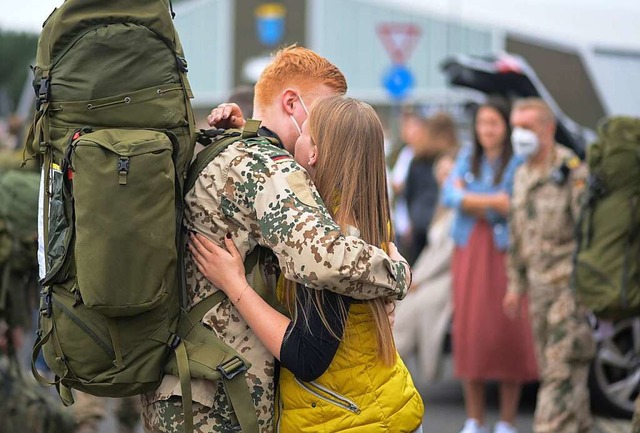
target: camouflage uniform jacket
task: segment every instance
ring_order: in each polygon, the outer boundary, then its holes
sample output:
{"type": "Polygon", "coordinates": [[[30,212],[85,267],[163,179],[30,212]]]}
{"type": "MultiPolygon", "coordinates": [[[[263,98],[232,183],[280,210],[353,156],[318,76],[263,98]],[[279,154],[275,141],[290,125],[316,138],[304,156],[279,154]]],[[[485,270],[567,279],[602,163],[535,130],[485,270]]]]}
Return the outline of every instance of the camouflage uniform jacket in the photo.
{"type": "Polygon", "coordinates": [[[540,167],[533,167],[527,163],[520,166],[515,175],[511,206],[510,237],[510,252],[508,256],[509,290],[521,293],[526,292],[530,286],[568,286],[573,265],[572,258],[575,245],[574,230],[580,206],[580,201],[587,177],[587,168],[572,151],[563,146],[556,144],[545,164],[540,167]]]}
{"type": "MultiPolygon", "coordinates": [[[[185,223],[189,229],[205,235],[220,245],[228,231],[244,258],[258,244],[269,248],[274,252],[284,277],[315,289],[327,289],[359,299],[380,297],[403,298],[408,284],[404,265],[390,260],[382,250],[371,246],[356,237],[341,235],[339,227],[331,218],[305,170],[296,163],[288,152],[272,145],[265,140],[258,143],[235,142],[205,168],[186,198],[185,223]]],[[[271,432],[274,403],[274,358],[257,338],[229,300],[225,299],[205,315],[204,322],[226,343],[233,347],[252,363],[247,379],[256,405],[261,432],[271,432]]],[[[208,407],[228,420],[230,408],[221,384],[194,380],[193,400],[208,407]]],[[[218,290],[198,271],[188,253],[186,260],[187,290],[191,307],[218,290]]],[[[153,400],[181,394],[177,378],[166,375],[153,400]]],[[[268,278],[270,289],[275,290],[275,278],[268,278]]]]}

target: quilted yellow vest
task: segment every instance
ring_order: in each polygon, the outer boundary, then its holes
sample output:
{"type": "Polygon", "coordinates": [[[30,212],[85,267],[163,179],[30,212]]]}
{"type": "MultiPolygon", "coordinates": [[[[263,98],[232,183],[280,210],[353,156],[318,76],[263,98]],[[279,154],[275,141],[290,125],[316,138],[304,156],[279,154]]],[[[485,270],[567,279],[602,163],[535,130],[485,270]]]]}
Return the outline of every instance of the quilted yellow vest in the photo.
{"type": "Polygon", "coordinates": [[[376,344],[377,340],[375,324],[369,305],[355,303],[350,306],[344,337],[328,370],[314,382],[304,382],[296,378],[289,370],[281,368],[276,419],[276,432],[287,433],[333,433],[347,430],[351,433],[372,433],[385,432],[394,433],[413,432],[422,422],[424,408],[422,400],[403,361],[397,355],[395,365],[387,368],[379,361],[376,344]]]}

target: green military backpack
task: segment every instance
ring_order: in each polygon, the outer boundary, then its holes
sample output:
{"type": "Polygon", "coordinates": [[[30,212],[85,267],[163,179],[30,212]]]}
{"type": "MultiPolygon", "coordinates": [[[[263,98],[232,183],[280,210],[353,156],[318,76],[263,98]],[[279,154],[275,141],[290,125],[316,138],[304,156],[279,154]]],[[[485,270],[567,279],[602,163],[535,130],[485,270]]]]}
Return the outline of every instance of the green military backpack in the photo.
{"type": "Polygon", "coordinates": [[[580,300],[598,316],[607,319],[619,319],[640,314],[640,118],[616,117],[607,120],[599,129],[598,140],[588,148],[587,159],[590,170],[590,178],[577,229],[577,246],[572,283],[580,300]]]}
{"type": "MultiPolygon", "coordinates": [[[[155,390],[166,371],[180,376],[185,414],[185,431],[192,431],[190,377],[223,380],[244,431],[257,432],[257,418],[243,373],[249,365],[232,349],[220,342],[200,321],[213,300],[188,313],[180,307],[184,304],[182,213],[184,181],[196,140],[186,62],[173,24],[168,0],[66,0],[45,22],[38,44],[34,78],[37,106],[25,153],[42,159],[41,221],[40,302],[39,327],[32,359],[42,350],[46,362],[56,377],[54,382],[65,404],[73,403],[70,387],[96,396],[123,397],[155,390]]],[[[40,382],[47,383],[32,366],[33,373],[40,382]]]]}

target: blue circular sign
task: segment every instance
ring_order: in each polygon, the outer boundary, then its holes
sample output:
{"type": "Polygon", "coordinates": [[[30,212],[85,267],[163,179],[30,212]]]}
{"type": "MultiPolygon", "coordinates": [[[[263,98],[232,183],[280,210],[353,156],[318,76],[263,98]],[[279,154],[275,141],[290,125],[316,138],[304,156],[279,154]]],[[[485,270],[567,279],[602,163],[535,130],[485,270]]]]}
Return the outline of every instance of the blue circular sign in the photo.
{"type": "Polygon", "coordinates": [[[396,64],[391,67],[385,74],[383,78],[383,84],[392,97],[398,99],[403,99],[408,93],[414,85],[414,77],[408,68],[404,65],[396,64]]]}

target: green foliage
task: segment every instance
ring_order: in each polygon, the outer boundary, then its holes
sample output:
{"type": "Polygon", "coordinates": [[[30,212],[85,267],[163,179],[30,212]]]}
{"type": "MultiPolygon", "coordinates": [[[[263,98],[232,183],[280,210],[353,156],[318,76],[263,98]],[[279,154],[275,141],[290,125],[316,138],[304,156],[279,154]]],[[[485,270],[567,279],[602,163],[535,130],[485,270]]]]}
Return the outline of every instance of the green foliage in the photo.
{"type": "Polygon", "coordinates": [[[35,62],[35,58],[38,36],[37,34],[5,31],[0,30],[0,92],[3,88],[10,98],[14,107],[18,101],[25,82],[30,73],[29,65],[35,62]]]}

